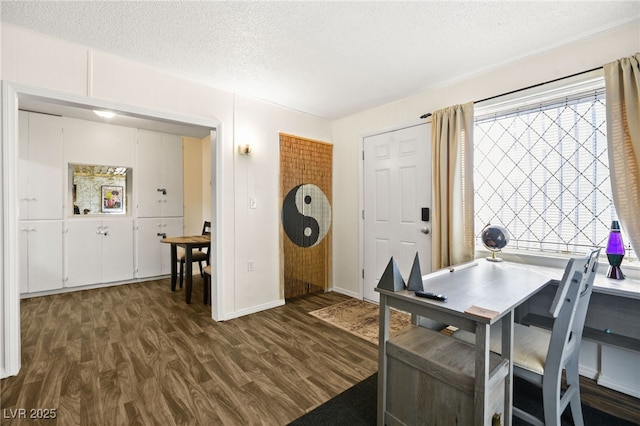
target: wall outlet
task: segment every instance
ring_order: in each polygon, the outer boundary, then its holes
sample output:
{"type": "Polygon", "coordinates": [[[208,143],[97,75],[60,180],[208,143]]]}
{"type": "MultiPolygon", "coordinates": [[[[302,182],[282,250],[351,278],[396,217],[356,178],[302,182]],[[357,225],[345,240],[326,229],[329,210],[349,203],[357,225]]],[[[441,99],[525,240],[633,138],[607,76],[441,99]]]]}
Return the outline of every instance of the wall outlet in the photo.
{"type": "Polygon", "coordinates": [[[257,204],[256,197],[254,196],[250,196],[249,199],[249,206],[251,209],[255,209],[257,208],[257,204]]]}
{"type": "Polygon", "coordinates": [[[247,271],[251,272],[254,271],[254,260],[248,260],[247,263],[247,271]]]}

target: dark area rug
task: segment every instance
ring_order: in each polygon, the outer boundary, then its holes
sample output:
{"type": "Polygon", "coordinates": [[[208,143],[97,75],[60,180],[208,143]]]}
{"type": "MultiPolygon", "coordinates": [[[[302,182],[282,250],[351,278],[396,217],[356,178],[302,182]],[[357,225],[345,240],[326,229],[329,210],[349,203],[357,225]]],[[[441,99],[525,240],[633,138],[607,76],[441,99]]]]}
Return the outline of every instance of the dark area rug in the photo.
{"type": "MultiPolygon", "coordinates": [[[[294,426],[317,426],[332,425],[367,426],[376,425],[377,413],[377,372],[369,377],[338,395],[290,424],[294,426]]],[[[542,416],[542,397],[538,388],[522,380],[514,379],[514,404],[538,416],[542,416]]],[[[583,404],[583,414],[585,426],[637,426],[636,424],[615,417],[592,408],[583,404]]],[[[562,426],[568,426],[573,425],[570,410],[566,410],[562,418],[562,426]]],[[[520,426],[529,424],[514,417],[513,426],[520,426]]]]}
{"type": "Polygon", "coordinates": [[[333,425],[366,426],[372,425],[376,425],[377,413],[377,372],[371,376],[358,383],[290,424],[295,426],[318,425],[316,426],[333,425]]]}

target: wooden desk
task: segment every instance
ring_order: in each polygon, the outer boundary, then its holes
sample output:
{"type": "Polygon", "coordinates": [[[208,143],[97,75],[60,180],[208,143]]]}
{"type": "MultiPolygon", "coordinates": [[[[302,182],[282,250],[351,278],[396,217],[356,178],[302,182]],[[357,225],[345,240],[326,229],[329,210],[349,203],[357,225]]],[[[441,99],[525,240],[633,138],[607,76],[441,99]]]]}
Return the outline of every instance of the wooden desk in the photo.
{"type": "Polygon", "coordinates": [[[542,267],[506,262],[496,263],[481,259],[423,276],[424,290],[447,295],[448,301],[442,302],[416,297],[413,292],[405,290],[394,292],[376,288],[380,295],[379,364],[378,381],[378,425],[385,424],[387,397],[386,393],[387,375],[387,342],[389,338],[389,316],[391,307],[412,313],[413,324],[418,324],[418,317],[423,317],[454,326],[475,333],[476,341],[474,396],[474,425],[490,425],[492,414],[489,410],[490,395],[486,393],[490,381],[495,380],[499,367],[491,371],[489,361],[490,326],[502,319],[502,371],[507,365],[507,371],[505,379],[504,424],[511,425],[512,412],[512,379],[513,363],[511,359],[514,309],[544,287],[554,278],[558,278],[552,270],[542,267]],[[485,316],[472,314],[468,310],[474,306],[494,312],[485,316]]]}
{"type": "MultiPolygon", "coordinates": [[[[585,320],[583,339],[610,346],[640,352],[640,281],[632,279],[618,281],[607,278],[601,273],[596,278],[585,320]],[[628,291],[623,291],[619,288],[626,288],[628,291]]],[[[551,329],[553,325],[553,320],[548,311],[555,294],[559,282],[554,280],[548,287],[539,292],[516,310],[516,321],[528,325],[534,325],[544,328],[551,329]]]]}
{"type": "Polygon", "coordinates": [[[185,264],[186,268],[185,277],[186,286],[185,297],[186,303],[190,305],[192,289],[192,275],[193,271],[192,266],[192,249],[208,247],[210,252],[210,235],[196,235],[192,236],[168,237],[161,240],[162,243],[171,244],[171,290],[175,291],[177,279],[177,247],[179,246],[185,249],[185,264]]]}
{"type": "MultiPolygon", "coordinates": [[[[635,397],[640,398],[640,321],[640,280],[629,278],[619,281],[606,278],[604,271],[600,271],[596,278],[585,320],[579,369],[580,374],[594,380],[601,386],[635,397]]],[[[554,324],[548,310],[558,285],[554,282],[537,293],[526,302],[516,309],[514,320],[521,323],[551,329],[554,324]]]]}

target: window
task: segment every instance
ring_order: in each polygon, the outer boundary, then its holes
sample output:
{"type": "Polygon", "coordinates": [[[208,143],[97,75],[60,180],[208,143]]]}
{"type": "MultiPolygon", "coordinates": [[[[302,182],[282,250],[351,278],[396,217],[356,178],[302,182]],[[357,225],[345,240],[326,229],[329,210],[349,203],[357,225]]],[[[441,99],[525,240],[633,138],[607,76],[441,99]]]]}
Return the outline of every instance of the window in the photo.
{"type": "Polygon", "coordinates": [[[611,221],[617,219],[611,193],[608,164],[604,81],[600,78],[590,82],[571,86],[566,90],[556,89],[544,95],[509,101],[500,106],[476,110],[474,134],[475,152],[475,231],[478,245],[481,231],[488,223],[505,226],[510,234],[509,248],[571,254],[585,252],[586,248],[594,246],[606,247],[611,221]]]}

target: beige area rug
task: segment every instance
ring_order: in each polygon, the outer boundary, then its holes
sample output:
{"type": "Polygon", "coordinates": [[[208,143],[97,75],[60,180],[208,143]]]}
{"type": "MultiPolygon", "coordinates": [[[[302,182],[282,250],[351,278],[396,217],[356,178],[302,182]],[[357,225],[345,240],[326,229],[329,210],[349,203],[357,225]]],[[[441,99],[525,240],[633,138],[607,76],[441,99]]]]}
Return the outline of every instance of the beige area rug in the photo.
{"type": "MultiPolygon", "coordinates": [[[[327,322],[341,329],[377,345],[378,343],[379,306],[375,304],[356,299],[349,299],[349,300],[324,308],[315,311],[309,312],[310,315],[327,322]]],[[[393,336],[411,324],[411,317],[408,313],[391,309],[390,316],[390,335],[393,336]]]]}

